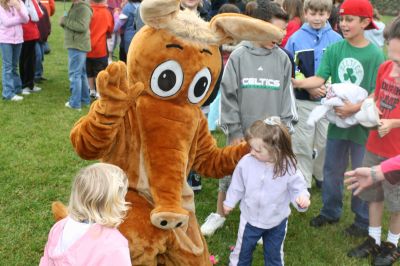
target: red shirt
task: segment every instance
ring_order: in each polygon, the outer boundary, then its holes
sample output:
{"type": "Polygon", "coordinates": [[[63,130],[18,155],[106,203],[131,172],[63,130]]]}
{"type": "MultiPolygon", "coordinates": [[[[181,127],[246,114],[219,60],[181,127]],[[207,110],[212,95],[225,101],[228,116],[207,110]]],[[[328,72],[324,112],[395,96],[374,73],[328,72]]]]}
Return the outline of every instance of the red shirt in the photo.
{"type": "MultiPolygon", "coordinates": [[[[400,83],[396,83],[394,79],[389,76],[393,66],[393,61],[385,61],[379,68],[376,81],[376,86],[374,95],[377,106],[382,113],[380,119],[400,119],[400,83]]],[[[393,128],[389,133],[382,138],[379,137],[377,130],[371,130],[366,145],[367,150],[373,153],[386,158],[392,157],[400,154],[400,128],[393,128]]]]}
{"type": "MultiPolygon", "coordinates": [[[[23,31],[23,35],[24,41],[28,41],[37,40],[39,39],[40,35],[36,22],[33,22],[30,17],[28,23],[22,24],[23,31]]],[[[40,20],[43,16],[43,14],[36,0],[32,0],[32,2],[36,11],[38,15],[38,17],[40,20]]]]}
{"type": "Polygon", "coordinates": [[[107,56],[107,33],[111,34],[113,30],[114,26],[113,16],[105,4],[101,4],[91,3],[91,7],[93,11],[93,15],[91,20],[90,27],[91,51],[87,55],[88,58],[99,58],[107,56]]]}

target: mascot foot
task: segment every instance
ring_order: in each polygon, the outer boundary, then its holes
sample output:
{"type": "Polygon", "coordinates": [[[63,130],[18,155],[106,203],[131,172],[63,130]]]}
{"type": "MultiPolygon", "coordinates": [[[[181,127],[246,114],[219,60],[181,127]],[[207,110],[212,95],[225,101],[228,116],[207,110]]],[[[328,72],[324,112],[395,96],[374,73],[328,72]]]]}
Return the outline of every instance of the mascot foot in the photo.
{"type": "MultiPolygon", "coordinates": [[[[156,208],[151,214],[151,221],[153,225],[161,229],[174,229],[180,227],[187,227],[189,216],[188,214],[183,214],[175,212],[158,210],[158,212],[156,208]]],[[[182,210],[183,212],[187,212],[188,211],[182,210]]]]}

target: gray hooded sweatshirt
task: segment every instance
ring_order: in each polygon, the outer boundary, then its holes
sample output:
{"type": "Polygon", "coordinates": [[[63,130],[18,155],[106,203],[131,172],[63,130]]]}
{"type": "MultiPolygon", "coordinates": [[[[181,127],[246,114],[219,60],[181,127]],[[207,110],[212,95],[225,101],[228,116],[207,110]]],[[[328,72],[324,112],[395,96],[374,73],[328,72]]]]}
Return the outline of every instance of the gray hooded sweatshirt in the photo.
{"type": "Polygon", "coordinates": [[[294,131],[292,123],[298,120],[294,94],[292,87],[291,80],[291,64],[289,58],[283,50],[276,46],[272,49],[260,48],[256,47],[250,42],[245,41],[241,43],[239,47],[232,52],[224,70],[221,85],[221,115],[220,120],[221,125],[228,137],[228,141],[243,137],[246,129],[250,127],[253,122],[257,120],[263,119],[267,116],[279,116],[286,125],[291,133],[294,131]]]}

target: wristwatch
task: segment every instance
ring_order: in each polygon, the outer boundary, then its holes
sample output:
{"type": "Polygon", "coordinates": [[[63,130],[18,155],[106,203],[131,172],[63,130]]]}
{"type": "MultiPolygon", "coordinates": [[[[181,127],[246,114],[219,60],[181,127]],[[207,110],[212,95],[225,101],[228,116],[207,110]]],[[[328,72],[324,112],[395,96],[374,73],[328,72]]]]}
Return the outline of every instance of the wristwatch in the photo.
{"type": "Polygon", "coordinates": [[[371,167],[371,171],[370,171],[373,183],[377,183],[378,181],[378,179],[376,173],[376,168],[377,167],[373,166],[371,167]]]}

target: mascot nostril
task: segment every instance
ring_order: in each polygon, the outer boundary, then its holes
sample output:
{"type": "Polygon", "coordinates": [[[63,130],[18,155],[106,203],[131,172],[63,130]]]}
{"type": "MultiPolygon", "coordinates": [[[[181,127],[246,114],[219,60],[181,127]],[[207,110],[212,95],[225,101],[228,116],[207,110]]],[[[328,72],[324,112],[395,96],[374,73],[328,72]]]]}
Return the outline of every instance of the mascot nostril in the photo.
{"type": "Polygon", "coordinates": [[[89,112],[76,123],[70,134],[71,142],[78,155],[87,160],[98,160],[116,165],[125,171],[129,179],[129,188],[126,199],[132,206],[119,229],[129,242],[134,244],[129,246],[133,265],[187,265],[206,266],[211,265],[206,240],[201,234],[196,217],[193,192],[186,182],[187,173],[192,169],[203,176],[220,178],[226,175],[231,175],[237,163],[249,150],[246,143],[219,148],[209,130],[207,120],[199,107],[209,97],[218,78],[222,64],[219,46],[225,43],[244,40],[264,42],[283,38],[283,32],[269,23],[240,14],[219,14],[207,23],[191,10],[180,10],[180,0],[142,0],[140,10],[141,16],[146,25],[136,33],[131,43],[127,57],[127,68],[123,62],[114,62],[98,75],[96,82],[98,91],[101,97],[92,104],[89,112]]]}
{"type": "Polygon", "coordinates": [[[169,223],[165,220],[164,220],[160,222],[160,225],[164,227],[165,226],[169,223]]]}

